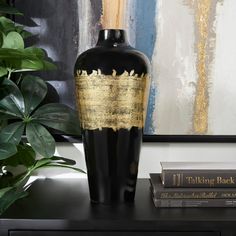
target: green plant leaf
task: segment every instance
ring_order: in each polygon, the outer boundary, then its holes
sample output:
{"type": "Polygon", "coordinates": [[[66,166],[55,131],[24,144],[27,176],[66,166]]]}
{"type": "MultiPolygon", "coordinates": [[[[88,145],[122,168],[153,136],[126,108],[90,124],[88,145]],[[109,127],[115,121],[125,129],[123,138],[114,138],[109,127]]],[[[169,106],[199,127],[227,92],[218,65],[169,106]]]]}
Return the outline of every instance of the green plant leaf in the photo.
{"type": "Polygon", "coordinates": [[[15,60],[11,62],[12,67],[16,70],[13,72],[20,72],[33,71],[48,70],[52,70],[56,69],[55,65],[51,63],[41,59],[32,59],[34,60],[28,59],[24,59],[20,61],[15,60]]]}
{"type": "Polygon", "coordinates": [[[10,206],[17,200],[24,197],[28,195],[28,193],[24,190],[30,186],[30,185],[25,186],[29,178],[29,173],[28,171],[24,173],[15,177],[13,175],[12,177],[10,176],[5,179],[5,176],[1,177],[1,182],[0,186],[4,186],[5,185],[5,187],[0,187],[0,211],[0,215],[10,206]],[[5,183],[4,185],[3,183],[4,181],[5,183]]]}
{"type": "Polygon", "coordinates": [[[15,122],[3,128],[0,132],[0,143],[11,143],[17,145],[20,143],[21,139],[22,136],[24,131],[25,125],[23,122],[15,122]]]}
{"type": "Polygon", "coordinates": [[[19,33],[15,32],[10,32],[10,34],[9,32],[5,38],[4,37],[2,48],[21,49],[24,49],[24,41],[22,37],[19,33]]]}
{"type": "Polygon", "coordinates": [[[11,93],[8,86],[1,86],[0,89],[0,100],[4,98],[10,94],[11,93]]]}
{"type": "Polygon", "coordinates": [[[11,62],[12,68],[13,68],[16,70],[13,72],[17,73],[21,72],[36,71],[44,70],[43,61],[42,63],[41,59],[25,59],[21,60],[12,60],[11,62]]]}
{"type": "Polygon", "coordinates": [[[61,157],[55,156],[54,156],[50,158],[42,158],[42,159],[37,161],[34,167],[34,170],[49,167],[56,167],[67,168],[83,173],[87,173],[82,170],[78,168],[71,166],[76,164],[77,163],[73,160],[61,157]]]}
{"type": "Polygon", "coordinates": [[[21,70],[22,71],[23,69],[28,70],[46,70],[55,69],[56,67],[55,65],[45,60],[44,60],[46,56],[44,51],[42,49],[33,47],[28,47],[30,48],[21,49],[1,48],[0,49],[0,59],[5,60],[9,65],[13,65],[13,68],[17,70],[21,70]]]}
{"type": "Polygon", "coordinates": [[[15,154],[16,154],[17,150],[16,146],[14,144],[8,143],[0,143],[0,160],[2,160],[6,159],[15,154]]]}
{"type": "Polygon", "coordinates": [[[46,84],[41,78],[29,75],[26,75],[22,81],[21,86],[21,91],[23,95],[25,104],[25,113],[28,115],[42,102],[45,97],[47,93],[47,86],[46,84]]]}
{"type": "Polygon", "coordinates": [[[3,195],[11,189],[13,188],[11,187],[8,187],[0,189],[0,198],[0,200],[2,196],[3,198],[3,195]]]}
{"type": "MultiPolygon", "coordinates": [[[[0,117],[0,130],[5,127],[8,123],[6,120],[2,120],[0,117]]],[[[1,169],[0,171],[1,173],[1,169]]]]}
{"type": "Polygon", "coordinates": [[[74,160],[58,156],[54,156],[49,159],[53,160],[51,161],[56,164],[56,163],[59,164],[71,165],[75,165],[76,163],[74,160]]]}
{"type": "Polygon", "coordinates": [[[22,103],[21,97],[18,97],[15,92],[13,95],[13,91],[12,93],[3,98],[0,102],[0,105],[1,107],[6,109],[14,114],[15,113],[18,117],[22,117],[23,116],[24,108],[24,103],[22,103]]]}
{"type": "Polygon", "coordinates": [[[29,37],[33,36],[32,33],[29,32],[23,29],[25,28],[22,26],[15,26],[16,33],[17,31],[23,38],[24,39],[28,38],[29,37]]]}
{"type": "Polygon", "coordinates": [[[18,166],[14,167],[10,166],[5,166],[4,170],[8,170],[8,171],[8,172],[3,174],[0,178],[0,189],[12,186],[18,187],[16,186],[25,186],[30,176],[31,172],[29,172],[27,168],[22,168],[22,166],[18,166]],[[9,169],[11,170],[9,171],[8,169],[9,169]],[[15,174],[18,173],[20,174],[15,174]],[[12,172],[14,173],[11,173],[12,172]]]}
{"type": "Polygon", "coordinates": [[[33,34],[32,33],[25,30],[21,31],[20,33],[24,40],[25,39],[26,39],[33,36],[33,34]]]}
{"type": "Polygon", "coordinates": [[[31,122],[26,125],[26,133],[27,139],[31,145],[33,149],[44,157],[50,157],[54,155],[55,151],[55,141],[51,134],[41,125],[35,122],[31,122]]]}
{"type": "Polygon", "coordinates": [[[14,69],[13,73],[14,72],[33,71],[44,70],[49,70],[56,69],[56,67],[54,64],[44,60],[45,54],[43,50],[39,48],[35,49],[37,48],[29,47],[31,48],[22,49],[2,48],[0,48],[0,60],[4,61],[4,62],[8,68],[14,69]]]}
{"type": "Polygon", "coordinates": [[[27,145],[28,144],[24,144],[22,145],[18,145],[17,148],[17,153],[9,158],[8,158],[4,160],[0,161],[0,165],[5,166],[18,167],[16,166],[22,165],[28,168],[33,166],[35,164],[36,154],[31,146],[27,145]]]}
{"type": "Polygon", "coordinates": [[[49,158],[43,158],[41,159],[36,161],[35,166],[34,164],[33,170],[39,169],[44,166],[50,163],[51,163],[51,159],[49,158]]]}
{"type": "Polygon", "coordinates": [[[12,186],[12,183],[14,179],[14,175],[10,172],[6,170],[7,168],[8,167],[4,166],[4,170],[5,170],[3,174],[1,175],[0,180],[0,189],[12,186]]]}
{"type": "Polygon", "coordinates": [[[10,83],[8,83],[8,79],[4,78],[3,80],[0,80],[0,100],[4,98],[8,95],[14,91],[15,85],[12,85],[10,81],[10,83]]]}
{"type": "Polygon", "coordinates": [[[48,61],[44,60],[43,62],[44,68],[44,70],[56,70],[57,68],[58,67],[54,64],[48,61]]]}
{"type": "Polygon", "coordinates": [[[68,134],[72,134],[79,135],[80,133],[80,126],[78,117],[75,111],[67,106],[62,104],[52,103],[44,105],[42,107],[38,108],[38,110],[31,116],[38,122],[39,122],[44,125],[64,132],[68,134]]]}
{"type": "MultiPolygon", "coordinates": [[[[19,116],[12,112],[7,110],[8,109],[1,108],[0,106],[0,120],[8,120],[19,119],[19,116]]],[[[1,101],[0,103],[1,105],[1,101]]]]}
{"type": "Polygon", "coordinates": [[[15,31],[15,23],[11,20],[3,16],[0,16],[0,31],[4,33],[5,34],[6,34],[12,31],[15,31]]]}
{"type": "Polygon", "coordinates": [[[6,68],[2,67],[0,67],[0,77],[4,77],[2,76],[7,75],[8,72],[6,68]]]}
{"type": "Polygon", "coordinates": [[[86,174],[86,172],[81,169],[71,166],[60,164],[48,164],[42,167],[45,167],[43,168],[48,167],[57,167],[58,169],[58,167],[71,169],[76,171],[82,173],[86,174]]]}
{"type": "Polygon", "coordinates": [[[20,49],[4,48],[0,48],[0,59],[3,60],[10,60],[8,61],[15,60],[22,60],[26,59],[31,60],[38,60],[38,57],[34,54],[33,54],[29,52],[25,50],[27,49],[20,49]]]}
{"type": "Polygon", "coordinates": [[[4,36],[2,32],[0,30],[0,47],[2,47],[4,36]]]}
{"type": "Polygon", "coordinates": [[[57,165],[55,164],[62,165],[74,165],[77,163],[73,160],[61,157],[55,156],[53,156],[49,158],[43,158],[39,160],[35,163],[34,169],[38,169],[42,167],[50,164],[51,165],[57,165]]]}
{"type": "Polygon", "coordinates": [[[43,49],[34,47],[26,47],[24,51],[29,54],[31,54],[40,59],[44,59],[46,56],[46,55],[43,49]]]}
{"type": "Polygon", "coordinates": [[[5,193],[0,199],[0,215],[2,215],[12,204],[18,200],[27,196],[28,194],[29,193],[25,192],[23,188],[19,188],[13,187],[12,188],[5,192],[5,193]]]}
{"type": "Polygon", "coordinates": [[[6,79],[5,79],[3,83],[3,85],[6,85],[11,86],[12,92],[9,94],[0,101],[0,108],[14,114],[18,117],[23,117],[24,111],[25,113],[24,100],[20,90],[19,89],[15,83],[10,80],[6,79]]]}
{"type": "Polygon", "coordinates": [[[32,147],[26,144],[22,145],[19,145],[18,148],[18,153],[15,155],[13,156],[19,160],[19,164],[23,165],[27,167],[30,167],[34,165],[36,157],[36,154],[32,147]]]}
{"type": "Polygon", "coordinates": [[[19,10],[14,7],[10,6],[9,5],[2,2],[0,2],[0,13],[3,14],[10,14],[19,15],[23,15],[22,13],[18,11],[19,10]]]}

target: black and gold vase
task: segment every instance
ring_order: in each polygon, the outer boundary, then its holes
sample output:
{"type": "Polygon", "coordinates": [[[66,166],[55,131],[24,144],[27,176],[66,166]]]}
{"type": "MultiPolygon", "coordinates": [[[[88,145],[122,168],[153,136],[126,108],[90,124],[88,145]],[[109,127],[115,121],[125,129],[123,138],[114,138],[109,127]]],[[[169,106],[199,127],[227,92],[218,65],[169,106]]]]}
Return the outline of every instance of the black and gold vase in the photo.
{"type": "Polygon", "coordinates": [[[109,204],[119,202],[131,202],[134,200],[138,168],[140,150],[145,119],[147,102],[149,87],[149,63],[147,57],[130,46],[127,41],[125,30],[100,30],[97,46],[81,54],[78,58],[75,67],[75,72],[77,103],[81,124],[83,141],[85,153],[91,201],[95,203],[105,203],[109,204]]]}

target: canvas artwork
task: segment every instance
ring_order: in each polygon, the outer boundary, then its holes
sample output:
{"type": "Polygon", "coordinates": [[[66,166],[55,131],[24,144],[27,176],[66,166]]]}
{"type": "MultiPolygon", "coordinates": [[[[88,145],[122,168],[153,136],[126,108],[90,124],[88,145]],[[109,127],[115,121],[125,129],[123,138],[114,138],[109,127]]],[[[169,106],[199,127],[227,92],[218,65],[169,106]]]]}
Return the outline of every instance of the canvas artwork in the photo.
{"type": "MultiPolygon", "coordinates": [[[[95,45],[99,29],[108,27],[110,19],[117,17],[117,27],[121,24],[123,28],[127,30],[129,40],[131,45],[146,54],[150,60],[152,65],[151,77],[152,77],[147,117],[145,127],[145,134],[152,135],[236,135],[236,30],[235,23],[236,1],[232,0],[111,0],[45,0],[36,2],[44,3],[44,8],[50,9],[50,4],[53,14],[35,18],[41,28],[40,35],[45,24],[52,29],[58,23],[60,27],[52,32],[48,31],[55,42],[49,47],[45,38],[41,37],[41,46],[47,49],[49,55],[53,58],[63,58],[65,65],[68,60],[73,61],[79,54],[95,45]],[[71,50],[67,45],[62,54],[54,56],[61,47],[55,48],[59,41],[63,39],[65,33],[70,41],[71,50]]],[[[55,77],[51,84],[58,88],[63,83],[73,87],[73,65],[68,65],[67,70],[69,80],[59,81],[55,77]]],[[[31,0],[18,0],[19,5],[27,3],[31,13],[36,3],[31,0]]],[[[73,97],[70,92],[61,90],[64,94],[63,98],[66,104],[73,97]]],[[[36,9],[38,13],[42,7],[36,9]]]]}
{"type": "MultiPolygon", "coordinates": [[[[236,0],[230,0],[130,0],[123,2],[123,12],[125,20],[125,28],[127,29],[131,45],[144,52],[149,58],[152,64],[152,80],[146,124],[145,129],[145,134],[178,135],[236,135],[236,29],[234,25],[234,18],[236,10],[236,0]]],[[[80,12],[86,11],[86,17],[81,16],[80,21],[81,26],[86,25],[85,29],[80,36],[81,43],[83,42],[80,52],[94,45],[93,37],[94,33],[90,31],[95,27],[93,9],[90,1],[81,1],[80,6],[80,12]]],[[[102,15],[97,24],[97,28],[101,24],[102,15]]],[[[102,5],[102,8],[111,7],[102,5]]]]}

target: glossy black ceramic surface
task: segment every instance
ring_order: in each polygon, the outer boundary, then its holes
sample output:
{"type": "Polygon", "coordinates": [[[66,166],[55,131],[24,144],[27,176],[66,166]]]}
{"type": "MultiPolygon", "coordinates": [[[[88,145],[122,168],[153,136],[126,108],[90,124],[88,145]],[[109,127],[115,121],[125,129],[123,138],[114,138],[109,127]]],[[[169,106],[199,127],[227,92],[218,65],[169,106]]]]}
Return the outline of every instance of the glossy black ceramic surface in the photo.
{"type": "MultiPolygon", "coordinates": [[[[120,202],[132,202],[134,199],[138,169],[139,157],[143,131],[141,128],[133,127],[130,129],[120,129],[115,131],[111,128],[105,128],[93,130],[83,130],[82,134],[86,159],[91,201],[95,203],[106,203],[108,204],[120,202]]],[[[125,31],[121,30],[100,30],[97,46],[83,53],[78,58],[75,67],[75,75],[78,70],[83,70],[90,74],[94,70],[100,69],[103,75],[111,75],[114,69],[119,76],[125,71],[129,72],[134,70],[135,74],[141,75],[149,73],[149,63],[147,57],[130,46],[127,40],[125,31]]]]}
{"type": "Polygon", "coordinates": [[[143,54],[130,46],[127,40],[126,32],[123,30],[100,30],[98,40],[96,47],[88,50],[81,54],[77,60],[75,66],[75,70],[86,70],[89,74],[94,70],[100,69],[103,74],[110,75],[113,69],[117,71],[117,74],[122,74],[125,70],[129,72],[133,70],[140,75],[143,73],[145,74],[149,72],[148,61],[147,57],[143,54]]]}

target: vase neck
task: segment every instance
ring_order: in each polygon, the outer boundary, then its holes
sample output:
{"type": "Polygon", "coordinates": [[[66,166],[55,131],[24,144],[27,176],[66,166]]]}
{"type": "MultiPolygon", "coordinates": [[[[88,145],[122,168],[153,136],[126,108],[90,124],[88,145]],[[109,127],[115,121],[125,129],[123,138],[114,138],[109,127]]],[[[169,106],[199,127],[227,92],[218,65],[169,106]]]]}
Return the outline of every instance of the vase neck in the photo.
{"type": "Polygon", "coordinates": [[[116,47],[125,46],[129,46],[129,44],[127,38],[126,33],[124,30],[116,29],[103,29],[105,30],[100,30],[98,38],[98,42],[97,42],[96,46],[101,46],[116,47]]]}

